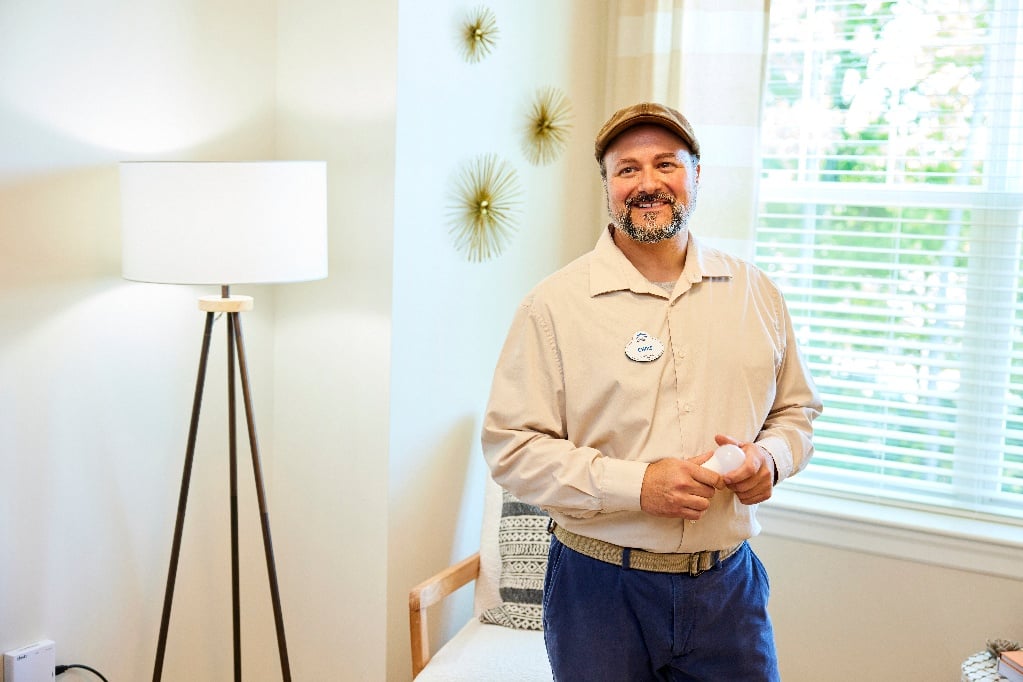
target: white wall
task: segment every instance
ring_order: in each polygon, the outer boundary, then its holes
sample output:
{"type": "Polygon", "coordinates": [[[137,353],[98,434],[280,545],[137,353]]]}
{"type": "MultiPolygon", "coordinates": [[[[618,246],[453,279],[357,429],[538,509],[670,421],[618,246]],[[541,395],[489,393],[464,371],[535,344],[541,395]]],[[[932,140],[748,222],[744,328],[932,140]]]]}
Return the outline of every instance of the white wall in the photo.
{"type": "MultiPolygon", "coordinates": [[[[195,299],[214,290],[129,283],[121,279],[117,161],[136,159],[261,159],[273,155],[274,80],[274,2],[165,0],[139,4],[98,0],[76,3],[36,0],[0,3],[0,530],[4,548],[0,576],[0,646],[5,651],[45,637],[56,640],[59,660],[89,663],[111,679],[138,680],[151,674],[203,322],[195,299]]],[[[223,324],[218,324],[201,429],[166,667],[166,679],[227,678],[230,648],[208,646],[210,641],[229,640],[230,620],[226,477],[223,324]]],[[[249,290],[258,300],[245,325],[261,437],[272,442],[271,350],[273,304],[265,292],[249,290]]],[[[245,570],[247,633],[254,645],[246,654],[254,668],[265,663],[272,626],[258,593],[260,574],[245,570]]],[[[256,516],[247,516],[242,539],[247,555],[259,559],[256,516]]],[[[251,512],[251,493],[242,500],[251,512]]]]}
{"type": "Polygon", "coordinates": [[[788,682],[860,682],[864,680],[907,680],[935,682],[960,680],[960,663],[971,654],[984,650],[987,639],[1023,639],[1023,617],[1018,606],[1023,603],[1023,581],[847,550],[773,536],[769,527],[753,543],[772,580],[770,611],[774,620],[782,677],[788,682]]]}
{"type": "MultiPolygon", "coordinates": [[[[598,169],[592,155],[592,141],[603,118],[602,47],[606,26],[605,7],[584,1],[505,0],[487,3],[496,16],[499,31],[494,52],[478,63],[466,63],[458,49],[459,25],[476,5],[450,1],[426,3],[400,2],[395,234],[391,421],[389,631],[389,679],[403,679],[409,671],[407,596],[410,587],[477,548],[485,470],[479,444],[480,423],[496,358],[516,305],[534,283],[594,245],[603,217],[598,169]],[[495,153],[516,168],[522,189],[519,227],[506,252],[488,262],[472,263],[452,245],[447,217],[451,189],[464,164],[483,153],[495,153]],[[570,100],[574,111],[570,143],[561,158],[550,166],[531,166],[521,150],[521,134],[537,88],[557,86],[570,100]]],[[[469,593],[441,629],[468,618],[469,593]]]]}
{"type": "Polygon", "coordinates": [[[295,680],[385,680],[388,549],[388,456],[393,218],[395,198],[394,126],[397,60],[397,4],[393,2],[336,2],[329,0],[291,0],[279,3],[278,153],[285,158],[324,158],[328,163],[330,274],[326,280],[301,287],[282,287],[277,290],[275,364],[277,465],[274,474],[275,531],[281,536],[282,582],[290,587],[288,625],[294,625],[295,680]]]}

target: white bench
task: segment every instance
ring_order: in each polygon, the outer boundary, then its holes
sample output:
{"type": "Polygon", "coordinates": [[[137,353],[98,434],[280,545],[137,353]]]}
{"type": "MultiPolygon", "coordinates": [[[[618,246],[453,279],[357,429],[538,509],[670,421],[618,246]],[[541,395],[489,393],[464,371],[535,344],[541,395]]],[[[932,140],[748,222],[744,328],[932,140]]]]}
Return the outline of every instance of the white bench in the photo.
{"type": "MultiPolygon", "coordinates": [[[[525,682],[550,682],[553,677],[544,646],[542,631],[480,622],[480,615],[501,604],[500,585],[502,562],[498,539],[502,510],[502,490],[488,476],[484,500],[484,514],[479,552],[431,577],[411,590],[409,599],[413,676],[417,682],[480,682],[510,680],[525,682]],[[427,609],[475,579],[473,617],[432,656],[427,624],[427,609]]],[[[531,574],[543,569],[535,560],[528,562],[531,574]]],[[[537,521],[530,518],[530,522],[535,529],[537,521]]]]}

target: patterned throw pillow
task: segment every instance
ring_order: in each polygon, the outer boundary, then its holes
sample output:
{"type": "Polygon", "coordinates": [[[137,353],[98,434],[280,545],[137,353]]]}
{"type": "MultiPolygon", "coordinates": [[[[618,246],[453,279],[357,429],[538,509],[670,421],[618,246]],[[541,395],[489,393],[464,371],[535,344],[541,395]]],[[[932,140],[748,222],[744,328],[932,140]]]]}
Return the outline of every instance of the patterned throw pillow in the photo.
{"type": "Polygon", "coordinates": [[[502,493],[502,511],[498,529],[498,542],[501,561],[499,588],[502,604],[481,612],[480,621],[490,623],[518,629],[542,630],[542,595],[549,546],[548,515],[536,506],[521,502],[506,491],[502,493]]]}

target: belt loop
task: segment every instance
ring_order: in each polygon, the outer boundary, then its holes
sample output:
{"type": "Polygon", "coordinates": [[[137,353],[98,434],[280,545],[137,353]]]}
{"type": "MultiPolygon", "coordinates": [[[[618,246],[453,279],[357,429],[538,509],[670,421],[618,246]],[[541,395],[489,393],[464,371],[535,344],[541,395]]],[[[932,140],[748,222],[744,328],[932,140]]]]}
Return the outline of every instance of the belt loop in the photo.
{"type": "Polygon", "coordinates": [[[622,568],[628,570],[631,568],[630,563],[631,552],[631,548],[624,547],[622,553],[622,568]]]}

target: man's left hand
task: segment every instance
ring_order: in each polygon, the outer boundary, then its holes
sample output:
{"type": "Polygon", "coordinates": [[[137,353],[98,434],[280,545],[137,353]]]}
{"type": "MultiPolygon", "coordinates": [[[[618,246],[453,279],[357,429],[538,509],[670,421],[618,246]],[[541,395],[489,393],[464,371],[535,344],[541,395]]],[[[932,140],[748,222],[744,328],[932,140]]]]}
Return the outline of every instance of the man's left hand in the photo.
{"type": "Polygon", "coordinates": [[[765,501],[772,496],[775,473],[775,464],[772,456],[762,447],[755,443],[743,443],[724,435],[719,434],[714,437],[717,445],[733,444],[741,448],[746,456],[745,462],[739,467],[722,476],[727,488],[733,491],[743,504],[750,505],[765,501]]]}

